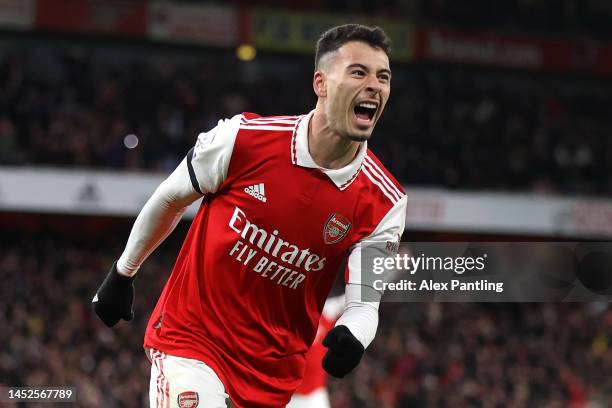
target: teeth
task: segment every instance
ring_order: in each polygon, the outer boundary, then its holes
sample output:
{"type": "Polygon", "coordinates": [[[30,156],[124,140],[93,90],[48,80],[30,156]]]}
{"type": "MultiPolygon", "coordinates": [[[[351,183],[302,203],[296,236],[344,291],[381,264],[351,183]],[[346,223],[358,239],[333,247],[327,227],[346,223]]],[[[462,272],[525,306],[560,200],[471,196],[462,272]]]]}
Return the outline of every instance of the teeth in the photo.
{"type": "Polygon", "coordinates": [[[376,109],[377,107],[377,105],[373,103],[362,102],[357,105],[363,108],[372,109],[376,109]]]}

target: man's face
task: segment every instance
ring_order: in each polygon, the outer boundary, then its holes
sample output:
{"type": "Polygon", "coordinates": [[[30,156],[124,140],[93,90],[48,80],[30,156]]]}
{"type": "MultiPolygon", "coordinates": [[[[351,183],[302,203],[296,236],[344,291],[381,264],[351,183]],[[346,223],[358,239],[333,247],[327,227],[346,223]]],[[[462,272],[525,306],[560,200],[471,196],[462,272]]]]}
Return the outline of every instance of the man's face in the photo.
{"type": "MultiPolygon", "coordinates": [[[[364,42],[353,41],[345,44],[336,51],[323,56],[319,68],[322,80],[321,85],[324,92],[318,94],[323,101],[328,124],[335,133],[354,141],[365,141],[370,137],[375,125],[380,117],[390,94],[390,86],[391,74],[388,57],[382,49],[375,48],[364,42]]],[[[315,89],[317,80],[315,73],[315,89]]]]}

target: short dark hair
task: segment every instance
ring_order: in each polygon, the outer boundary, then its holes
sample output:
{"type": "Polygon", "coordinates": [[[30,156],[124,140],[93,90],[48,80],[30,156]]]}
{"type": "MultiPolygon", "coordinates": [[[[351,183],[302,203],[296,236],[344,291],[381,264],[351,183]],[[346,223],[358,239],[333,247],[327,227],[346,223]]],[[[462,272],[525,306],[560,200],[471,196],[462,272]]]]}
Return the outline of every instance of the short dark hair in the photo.
{"type": "Polygon", "coordinates": [[[357,24],[346,24],[331,28],[324,32],[318,40],[316,45],[315,58],[315,69],[318,69],[321,58],[325,55],[338,49],[348,42],[355,41],[360,41],[368,44],[373,47],[382,49],[389,56],[391,41],[381,27],[373,27],[357,24]]]}

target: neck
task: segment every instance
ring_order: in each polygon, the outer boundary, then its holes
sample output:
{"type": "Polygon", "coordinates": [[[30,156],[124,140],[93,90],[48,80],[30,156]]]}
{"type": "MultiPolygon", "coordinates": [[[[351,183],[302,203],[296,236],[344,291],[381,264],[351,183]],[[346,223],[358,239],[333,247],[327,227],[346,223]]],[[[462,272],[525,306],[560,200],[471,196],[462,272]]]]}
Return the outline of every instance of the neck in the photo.
{"type": "Polygon", "coordinates": [[[360,148],[361,142],[353,141],[334,132],[331,128],[323,108],[318,104],[308,126],[308,142],[309,152],[315,163],[322,168],[331,169],[338,169],[346,166],[355,158],[360,148]]]}

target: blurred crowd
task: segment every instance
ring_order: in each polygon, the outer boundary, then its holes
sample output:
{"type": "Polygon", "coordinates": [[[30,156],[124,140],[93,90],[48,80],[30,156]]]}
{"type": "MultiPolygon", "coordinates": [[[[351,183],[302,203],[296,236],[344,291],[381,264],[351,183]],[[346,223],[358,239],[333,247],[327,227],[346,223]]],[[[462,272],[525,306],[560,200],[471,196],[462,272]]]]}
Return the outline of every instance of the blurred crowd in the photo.
{"type": "Polygon", "coordinates": [[[159,256],[149,262],[151,273],[145,272],[139,280],[136,301],[137,318],[131,325],[121,324],[112,331],[96,319],[90,304],[94,292],[112,261],[112,251],[107,247],[104,253],[93,246],[65,242],[48,236],[40,239],[4,243],[0,256],[0,280],[11,283],[0,287],[0,384],[4,386],[64,386],[76,387],[77,406],[99,408],[148,406],[148,389],[150,365],[142,349],[143,334],[148,314],[170,266],[159,262],[159,256]]]}
{"type": "MultiPolygon", "coordinates": [[[[268,54],[249,62],[239,61],[231,51],[137,45],[79,43],[63,40],[43,42],[23,39],[0,42],[0,165],[44,165],[170,172],[193,144],[198,133],[212,128],[218,120],[246,110],[264,115],[305,113],[314,106],[315,100],[311,87],[312,65],[311,57],[268,54]]],[[[603,79],[428,63],[394,64],[391,98],[371,142],[371,147],[403,184],[467,189],[512,190],[603,195],[612,192],[612,144],[608,138],[612,131],[612,85],[603,79]]]]}
{"type": "MultiPolygon", "coordinates": [[[[606,304],[481,304],[382,303],[377,336],[357,370],[344,380],[329,380],[332,403],[335,408],[507,407],[580,407],[601,408],[609,406],[612,396],[612,312],[606,304]]],[[[120,245],[104,234],[67,238],[56,232],[37,235],[15,233],[3,238],[0,254],[0,280],[11,284],[0,285],[0,385],[23,386],[48,385],[77,387],[78,406],[97,408],[146,406],[150,366],[142,350],[142,340],[146,322],[172,266],[180,238],[173,235],[143,266],[136,281],[136,318],[130,324],[123,322],[113,329],[106,328],[90,310],[90,301],[113,259],[119,254],[120,245]]]]}
{"type": "Polygon", "coordinates": [[[330,381],[330,390],[337,407],[449,407],[470,408],[483,407],[600,408],[607,407],[612,399],[612,381],[607,373],[612,369],[612,312],[606,304],[495,303],[425,304],[383,304],[380,313],[381,319],[377,336],[367,353],[367,358],[347,384],[341,381],[330,381]]]}

